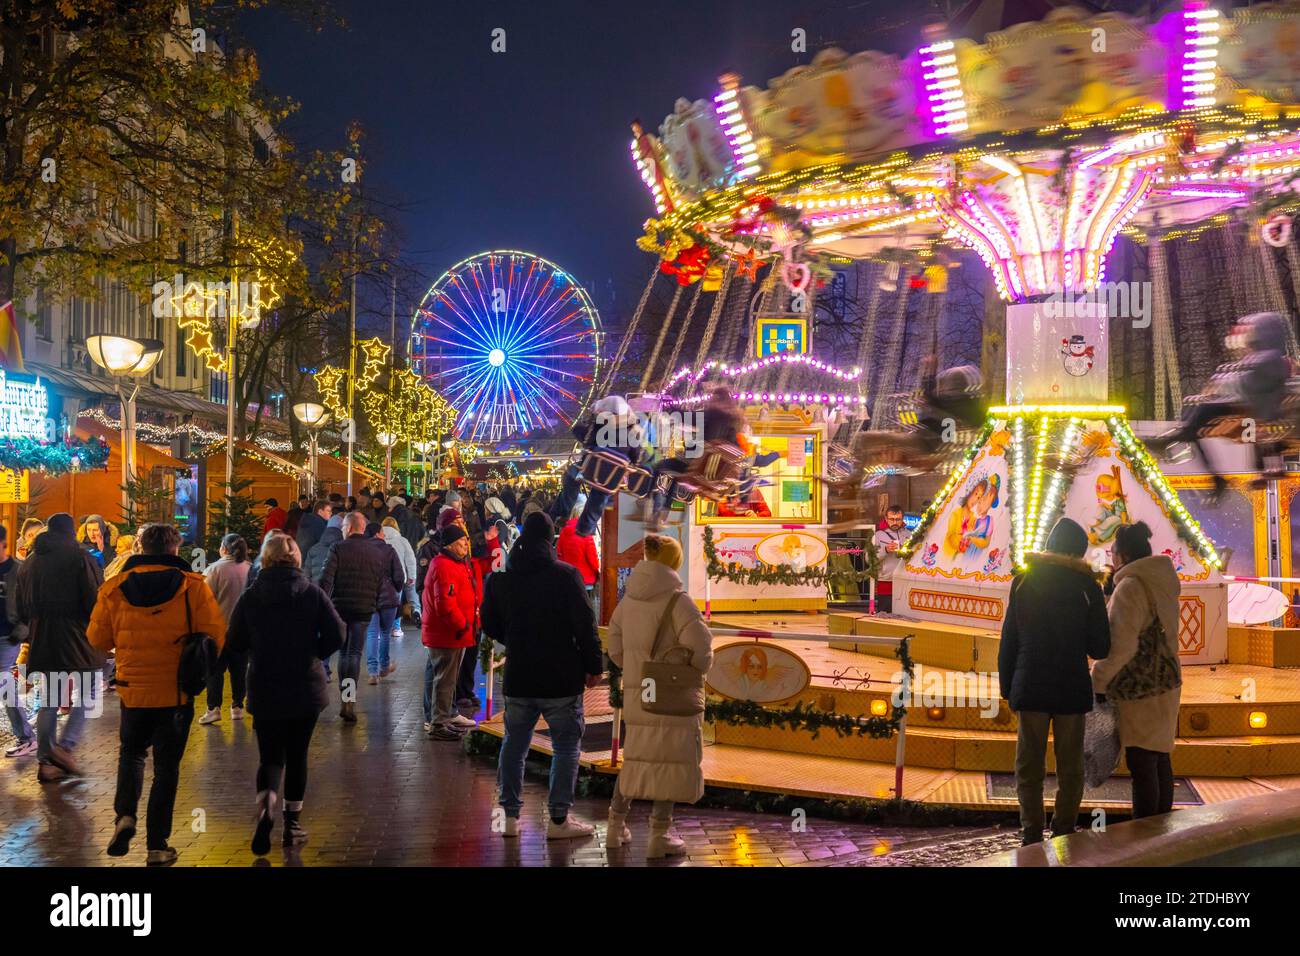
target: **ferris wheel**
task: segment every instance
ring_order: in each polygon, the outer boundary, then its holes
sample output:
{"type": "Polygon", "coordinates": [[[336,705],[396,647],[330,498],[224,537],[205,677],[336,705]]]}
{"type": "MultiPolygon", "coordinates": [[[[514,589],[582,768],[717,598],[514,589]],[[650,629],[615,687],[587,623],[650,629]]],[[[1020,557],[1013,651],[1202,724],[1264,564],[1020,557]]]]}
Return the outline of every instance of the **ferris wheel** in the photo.
{"type": "Polygon", "coordinates": [[[413,316],[411,352],[417,372],[459,411],[456,428],[458,437],[475,441],[494,441],[539,428],[572,424],[590,400],[598,377],[602,334],[599,316],[587,292],[571,275],[545,259],[518,250],[481,252],[452,266],[432,285],[413,316]]]}

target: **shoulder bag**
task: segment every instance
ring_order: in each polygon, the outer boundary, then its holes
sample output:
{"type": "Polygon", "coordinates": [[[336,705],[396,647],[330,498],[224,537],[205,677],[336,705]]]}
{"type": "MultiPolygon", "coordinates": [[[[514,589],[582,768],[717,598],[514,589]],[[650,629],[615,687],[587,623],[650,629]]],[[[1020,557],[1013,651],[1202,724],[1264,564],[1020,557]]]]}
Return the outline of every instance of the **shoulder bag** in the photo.
{"type": "Polygon", "coordinates": [[[1138,647],[1134,656],[1111,681],[1106,690],[1107,697],[1122,701],[1133,701],[1158,695],[1181,685],[1180,665],[1177,659],[1169,650],[1154,598],[1145,582],[1137,578],[1152,609],[1153,618],[1138,635],[1138,647]]]}
{"type": "Polygon", "coordinates": [[[694,652],[681,644],[672,624],[673,613],[678,601],[686,596],[683,591],[677,589],[669,600],[659,624],[649,660],[643,665],[639,692],[642,710],[653,715],[690,717],[704,714],[704,675],[690,663],[694,652]],[[659,649],[669,631],[672,631],[672,644],[660,653],[659,649]]]}

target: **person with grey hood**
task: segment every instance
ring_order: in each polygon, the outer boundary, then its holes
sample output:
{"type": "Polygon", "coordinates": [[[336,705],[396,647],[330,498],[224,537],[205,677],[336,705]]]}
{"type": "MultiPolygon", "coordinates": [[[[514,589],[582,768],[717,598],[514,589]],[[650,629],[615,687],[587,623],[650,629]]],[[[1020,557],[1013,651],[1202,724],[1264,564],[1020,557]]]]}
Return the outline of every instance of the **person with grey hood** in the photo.
{"type": "Polygon", "coordinates": [[[1019,719],[1015,765],[1023,844],[1042,842],[1045,823],[1043,793],[1049,730],[1053,738],[1058,788],[1051,827],[1054,837],[1074,832],[1084,788],[1084,731],[1086,714],[1092,710],[1094,699],[1088,661],[1103,659],[1110,653],[1110,633],[1104,596],[1090,566],[1083,559],[1088,547],[1087,533],[1077,522],[1065,517],[1058,520],[1048,537],[1045,552],[1029,554],[1027,569],[1013,578],[1001,635],[998,666],[1001,693],[1019,719]]]}

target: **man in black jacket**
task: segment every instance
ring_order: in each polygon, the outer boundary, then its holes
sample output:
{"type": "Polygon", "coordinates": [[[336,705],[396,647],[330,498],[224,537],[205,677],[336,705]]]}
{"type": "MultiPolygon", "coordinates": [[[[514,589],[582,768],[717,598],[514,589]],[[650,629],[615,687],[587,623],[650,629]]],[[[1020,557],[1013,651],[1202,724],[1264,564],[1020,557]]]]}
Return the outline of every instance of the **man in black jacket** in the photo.
{"type": "Polygon", "coordinates": [[[340,717],[346,722],[356,722],[355,709],[361,658],[365,647],[367,628],[378,608],[386,577],[399,594],[406,581],[399,561],[393,561],[394,550],[386,545],[381,549],[365,537],[367,520],[361,512],[353,512],[344,517],[343,538],[329,553],[320,583],[321,589],[329,596],[347,628],[347,639],[341,652],[338,670],[341,701],[340,717]]]}
{"type": "Polygon", "coordinates": [[[998,661],[1001,692],[1019,718],[1016,758],[1017,788],[1024,844],[1042,842],[1044,825],[1043,788],[1049,727],[1053,736],[1058,786],[1052,823],[1053,835],[1069,834],[1075,829],[1084,786],[1083,749],[1085,717],[1094,704],[1088,659],[1103,659],[1110,653],[1110,634],[1105,599],[1090,567],[1082,560],[1088,546],[1086,531],[1072,519],[1060,518],[1049,535],[1046,552],[1029,556],[1029,568],[1014,579],[1002,630],[998,661]]]}
{"type": "Polygon", "coordinates": [[[51,517],[45,532],[38,536],[28,560],[21,567],[18,578],[18,617],[29,624],[28,674],[42,674],[42,705],[37,715],[38,781],[53,782],[68,774],[80,774],[71,754],[83,731],[87,708],[99,708],[99,680],[103,657],[90,646],[85,634],[103,576],[99,563],[77,542],[73,516],[61,512],[51,517]],[[57,717],[60,706],[71,708],[60,739],[57,717]],[[74,700],[69,695],[70,684],[80,689],[74,700]]]}
{"type": "Polygon", "coordinates": [[[296,543],[304,560],[313,546],[317,543],[327,527],[333,508],[327,499],[318,499],[312,503],[300,518],[296,535],[296,543]]]}
{"type": "Polygon", "coordinates": [[[554,755],[550,779],[548,840],[581,837],[592,834],[592,825],[569,817],[579,766],[580,744],[584,729],[583,690],[599,683],[604,666],[594,617],[579,571],[556,560],[551,543],[555,528],[549,516],[538,511],[525,519],[522,535],[511,550],[506,570],[492,573],[487,580],[481,614],[484,633],[507,647],[504,679],[505,733],[499,759],[500,803],[505,812],[504,836],[518,837],[524,766],[538,718],[544,716],[550,731],[554,755]]]}

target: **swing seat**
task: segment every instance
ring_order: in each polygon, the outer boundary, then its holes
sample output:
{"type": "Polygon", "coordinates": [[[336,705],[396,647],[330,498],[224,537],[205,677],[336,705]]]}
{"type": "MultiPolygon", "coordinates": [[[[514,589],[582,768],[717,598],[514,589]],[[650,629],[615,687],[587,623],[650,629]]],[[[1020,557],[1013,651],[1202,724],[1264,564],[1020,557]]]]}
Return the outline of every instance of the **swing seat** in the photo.
{"type": "Polygon", "coordinates": [[[638,498],[643,498],[651,495],[655,492],[658,482],[652,471],[636,466],[628,468],[625,478],[625,486],[628,492],[638,498]]]}
{"type": "Polygon", "coordinates": [[[601,450],[587,450],[580,460],[579,469],[582,479],[592,488],[611,494],[616,493],[621,487],[628,472],[632,467],[628,458],[617,452],[601,450]]]}
{"type": "Polygon", "coordinates": [[[686,504],[691,503],[695,498],[697,494],[697,490],[696,486],[688,481],[684,480],[685,476],[673,483],[672,490],[672,496],[673,500],[686,504]]]}
{"type": "Polygon", "coordinates": [[[688,471],[677,479],[678,484],[688,487],[694,492],[712,500],[720,500],[735,493],[746,459],[744,452],[734,444],[719,441],[706,443],[703,454],[693,461],[688,471]]]}

